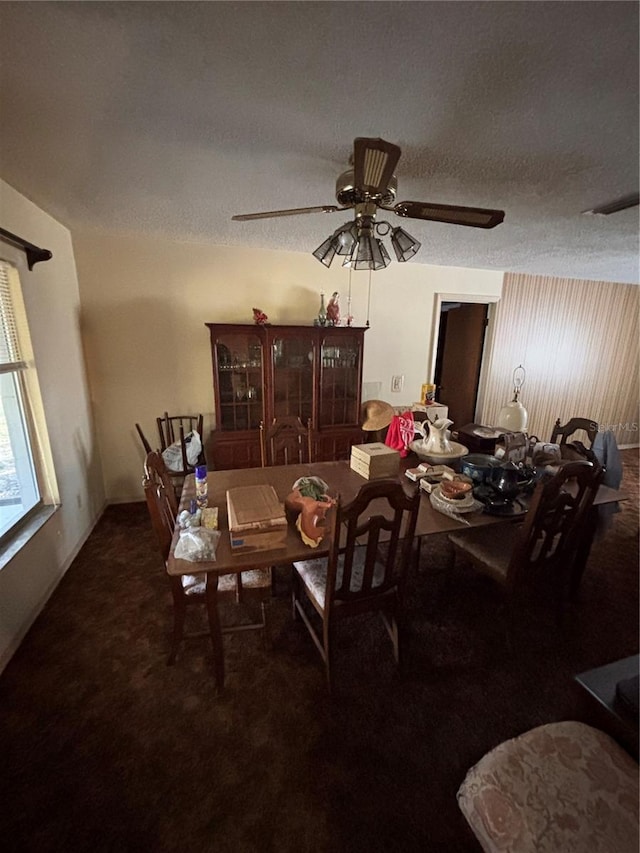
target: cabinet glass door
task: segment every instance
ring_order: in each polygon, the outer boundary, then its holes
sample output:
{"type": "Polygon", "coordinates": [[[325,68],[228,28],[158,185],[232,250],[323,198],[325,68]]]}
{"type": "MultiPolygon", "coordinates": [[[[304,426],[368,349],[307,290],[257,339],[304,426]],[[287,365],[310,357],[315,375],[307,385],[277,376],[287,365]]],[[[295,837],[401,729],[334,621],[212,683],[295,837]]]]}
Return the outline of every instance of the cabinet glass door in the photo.
{"type": "Polygon", "coordinates": [[[223,335],[216,340],[216,360],[220,398],[220,429],[231,431],[258,429],[263,415],[262,346],[259,337],[249,334],[223,335]]]}
{"type": "Polygon", "coordinates": [[[273,417],[298,416],[304,425],[313,414],[313,372],[314,344],[312,335],[289,336],[283,335],[273,338],[272,350],[274,386],[273,391],[273,417]]]}
{"type": "Polygon", "coordinates": [[[328,333],[322,344],[320,356],[321,381],[319,422],[321,427],[337,425],[355,424],[359,423],[358,400],[359,363],[360,349],[357,338],[343,334],[335,335],[328,333]]]}

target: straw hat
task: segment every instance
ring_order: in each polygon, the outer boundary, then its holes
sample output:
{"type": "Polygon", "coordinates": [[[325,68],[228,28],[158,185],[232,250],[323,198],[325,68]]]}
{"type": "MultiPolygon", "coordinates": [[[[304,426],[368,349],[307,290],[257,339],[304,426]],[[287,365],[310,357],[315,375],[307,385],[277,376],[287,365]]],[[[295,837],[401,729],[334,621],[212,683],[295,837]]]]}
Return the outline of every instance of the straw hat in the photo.
{"type": "Polygon", "coordinates": [[[386,402],[379,400],[370,400],[364,402],[362,406],[362,429],[366,431],[375,431],[388,427],[395,413],[394,408],[386,402]]]}

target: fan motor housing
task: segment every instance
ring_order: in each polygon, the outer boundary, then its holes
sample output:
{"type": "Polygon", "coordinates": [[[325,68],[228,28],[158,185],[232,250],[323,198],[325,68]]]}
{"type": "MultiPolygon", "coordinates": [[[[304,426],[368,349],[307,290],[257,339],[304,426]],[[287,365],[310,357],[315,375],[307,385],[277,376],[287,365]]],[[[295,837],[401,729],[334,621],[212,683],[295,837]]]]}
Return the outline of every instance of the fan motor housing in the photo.
{"type": "Polygon", "coordinates": [[[368,194],[355,186],[354,173],[354,169],[350,169],[340,174],[336,182],[336,198],[339,204],[343,206],[353,206],[356,204],[369,201],[373,201],[378,204],[389,205],[395,200],[397,189],[397,179],[395,175],[391,178],[387,187],[384,193],[368,194]]]}

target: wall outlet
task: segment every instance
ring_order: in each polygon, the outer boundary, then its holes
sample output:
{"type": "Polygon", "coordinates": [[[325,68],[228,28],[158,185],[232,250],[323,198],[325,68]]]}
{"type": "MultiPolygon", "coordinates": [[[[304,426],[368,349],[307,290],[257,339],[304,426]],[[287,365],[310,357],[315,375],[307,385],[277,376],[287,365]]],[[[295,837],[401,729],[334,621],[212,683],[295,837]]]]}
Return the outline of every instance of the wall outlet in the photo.
{"type": "Polygon", "coordinates": [[[401,392],[403,387],[404,381],[404,375],[397,375],[392,377],[391,384],[391,392],[401,392]]]}

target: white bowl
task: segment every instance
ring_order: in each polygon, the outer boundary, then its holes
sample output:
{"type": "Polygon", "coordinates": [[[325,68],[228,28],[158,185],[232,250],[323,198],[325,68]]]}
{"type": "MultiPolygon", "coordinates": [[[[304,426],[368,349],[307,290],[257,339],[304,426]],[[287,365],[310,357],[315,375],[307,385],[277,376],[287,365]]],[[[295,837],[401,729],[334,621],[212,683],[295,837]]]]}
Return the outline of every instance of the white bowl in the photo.
{"type": "Polygon", "coordinates": [[[409,444],[409,448],[418,455],[419,458],[432,464],[447,464],[447,462],[461,458],[469,453],[468,448],[458,442],[452,441],[448,442],[452,450],[446,454],[425,452],[422,440],[414,441],[409,444]]]}

